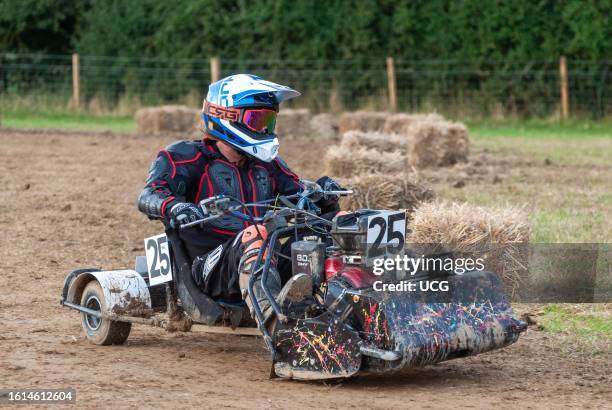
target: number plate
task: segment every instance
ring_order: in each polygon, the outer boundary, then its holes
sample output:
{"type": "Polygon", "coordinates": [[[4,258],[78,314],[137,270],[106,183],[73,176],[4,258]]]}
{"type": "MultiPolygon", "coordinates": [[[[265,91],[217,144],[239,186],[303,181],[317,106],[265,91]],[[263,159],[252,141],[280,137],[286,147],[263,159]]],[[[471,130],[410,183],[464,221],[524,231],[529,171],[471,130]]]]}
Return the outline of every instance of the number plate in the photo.
{"type": "Polygon", "coordinates": [[[368,249],[367,254],[368,258],[373,258],[390,256],[400,254],[404,251],[406,226],[406,216],[404,211],[383,211],[379,213],[368,217],[367,224],[368,229],[367,234],[367,245],[368,249]]]}
{"type": "Polygon", "coordinates": [[[150,237],[144,240],[149,278],[149,286],[157,285],[163,283],[168,282],[172,280],[172,266],[170,256],[169,243],[165,234],[161,234],[156,236],[150,237]]]}

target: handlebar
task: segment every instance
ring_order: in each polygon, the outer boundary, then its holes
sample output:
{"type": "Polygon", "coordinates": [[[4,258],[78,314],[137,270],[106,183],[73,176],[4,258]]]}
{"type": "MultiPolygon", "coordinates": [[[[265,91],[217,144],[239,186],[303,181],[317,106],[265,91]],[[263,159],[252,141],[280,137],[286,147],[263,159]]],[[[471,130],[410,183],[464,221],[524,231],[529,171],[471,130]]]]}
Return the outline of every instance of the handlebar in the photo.
{"type": "Polygon", "coordinates": [[[305,211],[305,207],[312,203],[311,197],[316,194],[321,197],[329,195],[344,196],[352,194],[353,190],[332,190],[324,191],[318,184],[308,181],[303,181],[305,188],[302,192],[286,196],[282,196],[272,199],[260,201],[252,203],[245,203],[235,198],[224,195],[218,195],[201,201],[199,205],[205,216],[205,218],[179,226],[181,230],[209,223],[224,216],[229,215],[239,218],[245,221],[255,223],[262,222],[264,218],[258,217],[238,211],[241,209],[245,209],[249,207],[270,207],[270,204],[274,203],[280,200],[287,200],[298,199],[295,209],[299,211],[303,214],[306,213],[318,218],[318,216],[309,212],[305,211]],[[238,203],[238,205],[228,206],[230,199],[238,203]],[[208,214],[212,211],[212,215],[208,214]]]}
{"type": "Polygon", "coordinates": [[[183,229],[208,223],[227,215],[234,216],[249,222],[262,222],[264,218],[258,217],[252,217],[246,214],[240,212],[234,211],[229,211],[224,213],[212,215],[196,221],[181,225],[180,227],[181,231],[183,229]]]}

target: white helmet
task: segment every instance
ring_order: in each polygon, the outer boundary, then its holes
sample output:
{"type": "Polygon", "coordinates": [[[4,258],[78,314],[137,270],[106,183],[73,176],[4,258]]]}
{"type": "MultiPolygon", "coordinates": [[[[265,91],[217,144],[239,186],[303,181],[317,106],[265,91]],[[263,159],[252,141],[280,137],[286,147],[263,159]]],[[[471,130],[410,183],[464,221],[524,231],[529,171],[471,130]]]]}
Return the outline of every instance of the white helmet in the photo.
{"type": "Polygon", "coordinates": [[[272,162],[277,155],[279,146],[278,138],[274,132],[279,105],[282,101],[299,96],[300,93],[288,87],[264,80],[254,75],[246,74],[239,74],[230,76],[210,84],[206,98],[203,104],[202,116],[207,132],[212,136],[229,144],[247,154],[265,162],[272,162]]]}

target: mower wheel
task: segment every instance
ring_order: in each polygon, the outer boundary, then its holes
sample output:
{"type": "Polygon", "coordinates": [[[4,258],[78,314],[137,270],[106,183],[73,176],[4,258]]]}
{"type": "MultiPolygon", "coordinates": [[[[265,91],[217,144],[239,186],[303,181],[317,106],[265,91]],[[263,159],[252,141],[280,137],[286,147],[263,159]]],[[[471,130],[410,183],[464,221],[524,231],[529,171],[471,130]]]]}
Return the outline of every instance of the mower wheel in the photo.
{"type": "MultiPolygon", "coordinates": [[[[127,339],[131,330],[131,323],[127,322],[119,322],[93,316],[83,312],[81,314],[83,327],[89,340],[96,345],[102,345],[123,344],[127,339]]],[[[81,306],[97,311],[106,311],[106,303],[103,291],[99,282],[94,280],[86,285],[81,298],[81,306]]]]}

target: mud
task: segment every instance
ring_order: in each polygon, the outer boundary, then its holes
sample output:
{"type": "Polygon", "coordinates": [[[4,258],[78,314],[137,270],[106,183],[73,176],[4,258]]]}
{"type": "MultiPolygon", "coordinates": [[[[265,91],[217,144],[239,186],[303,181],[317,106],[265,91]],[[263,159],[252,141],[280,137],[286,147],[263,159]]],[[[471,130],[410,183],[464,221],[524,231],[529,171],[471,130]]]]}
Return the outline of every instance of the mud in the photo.
{"type": "Polygon", "coordinates": [[[119,316],[123,315],[140,317],[144,318],[148,318],[152,316],[153,312],[152,311],[143,300],[138,297],[133,297],[129,294],[126,294],[123,301],[122,305],[115,305],[112,310],[112,313],[119,316]]]}
{"type": "MultiPolygon", "coordinates": [[[[270,378],[270,358],[260,337],[205,334],[197,331],[168,333],[162,329],[135,325],[126,346],[93,346],[85,340],[78,314],[58,306],[63,277],[75,267],[132,268],[135,256],[143,253],[143,238],[160,232],[160,226],[139,214],[134,205],[152,157],[172,138],[107,135],[9,132],[0,130],[0,225],[3,229],[0,246],[0,388],[75,388],[78,408],[104,407],[207,408],[419,408],[604,408],[612,402],[610,356],[572,347],[565,336],[530,329],[516,344],[502,350],[391,376],[364,375],[338,382],[295,382],[270,378]]],[[[312,144],[307,140],[287,139],[282,146],[288,163],[308,177],[315,177],[321,165],[307,161],[323,157],[324,143],[312,144]]]]}

